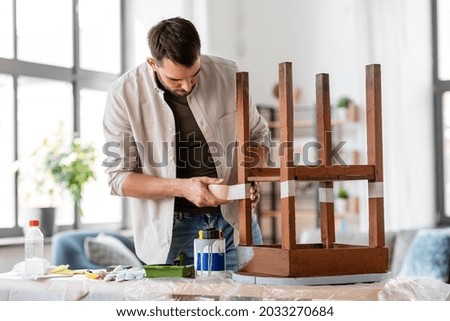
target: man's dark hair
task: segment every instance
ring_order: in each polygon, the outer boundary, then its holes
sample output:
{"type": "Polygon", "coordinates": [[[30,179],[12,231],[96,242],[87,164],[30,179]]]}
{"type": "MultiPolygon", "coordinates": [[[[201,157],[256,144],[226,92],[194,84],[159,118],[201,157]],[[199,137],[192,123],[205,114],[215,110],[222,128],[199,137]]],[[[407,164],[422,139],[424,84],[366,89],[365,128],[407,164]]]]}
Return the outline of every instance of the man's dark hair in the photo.
{"type": "Polygon", "coordinates": [[[173,62],[187,67],[191,67],[199,57],[201,44],[199,35],[194,25],[189,20],[178,17],[163,20],[151,28],[147,36],[148,43],[152,56],[158,64],[161,63],[162,59],[167,58],[173,62]]]}

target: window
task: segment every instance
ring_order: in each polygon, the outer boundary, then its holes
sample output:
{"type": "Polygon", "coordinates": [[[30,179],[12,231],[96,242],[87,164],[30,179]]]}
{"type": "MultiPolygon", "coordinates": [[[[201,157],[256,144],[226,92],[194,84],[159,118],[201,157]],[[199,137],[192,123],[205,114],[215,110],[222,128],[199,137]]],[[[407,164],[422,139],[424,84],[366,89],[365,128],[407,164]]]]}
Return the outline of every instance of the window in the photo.
{"type": "Polygon", "coordinates": [[[121,72],[120,59],[120,55],[114,54],[120,52],[120,24],[120,0],[99,0],[95,1],[87,0],[79,0],[79,6],[80,44],[80,67],[84,69],[115,73],[121,72]]]}
{"type": "MultiPolygon", "coordinates": [[[[0,137],[5,141],[11,142],[14,141],[14,110],[13,87],[13,77],[8,75],[0,74],[0,111],[1,115],[0,120],[0,137]]],[[[2,196],[2,210],[6,213],[14,213],[14,200],[15,196],[14,189],[14,175],[12,175],[12,163],[14,160],[14,155],[15,149],[13,144],[5,144],[2,150],[2,157],[0,157],[0,189],[2,196]]],[[[0,215],[0,228],[13,228],[15,223],[13,215],[0,215]]]]}
{"type": "Polygon", "coordinates": [[[103,109],[97,106],[104,106],[106,99],[106,91],[93,90],[89,89],[82,89],[80,92],[80,118],[82,119],[80,132],[82,141],[88,143],[93,142],[96,148],[98,161],[95,170],[96,181],[90,183],[86,186],[84,199],[82,204],[83,210],[86,214],[81,217],[81,222],[87,224],[109,222],[119,223],[122,219],[120,211],[117,210],[121,208],[121,199],[117,197],[110,197],[109,190],[105,188],[107,185],[107,178],[104,172],[105,168],[101,166],[104,156],[102,153],[103,140],[95,140],[96,137],[103,137],[103,128],[98,125],[102,123],[103,113],[103,109]],[[109,201],[99,202],[98,199],[105,200],[109,201]]]}
{"type": "Polygon", "coordinates": [[[92,144],[96,149],[96,179],[86,186],[82,205],[83,216],[79,217],[73,201],[65,191],[55,204],[57,208],[56,222],[60,230],[86,225],[119,226],[123,220],[122,200],[109,194],[106,178],[101,164],[103,160],[102,149],[103,142],[102,121],[107,88],[122,73],[122,0],[1,0],[0,8],[0,134],[4,143],[0,165],[0,188],[2,195],[2,214],[0,218],[0,237],[21,236],[27,207],[53,203],[33,188],[31,175],[18,175],[16,171],[20,163],[20,173],[35,169],[34,164],[22,164],[27,155],[39,149],[44,139],[57,138],[69,143],[73,136],[79,136],[83,142],[92,144]]]}
{"type": "Polygon", "coordinates": [[[13,49],[14,51],[13,30],[13,15],[11,14],[13,11],[13,0],[4,0],[0,2],[0,57],[9,58],[13,58],[14,54],[13,49]]]}
{"type": "Polygon", "coordinates": [[[437,42],[438,55],[437,59],[438,63],[438,78],[441,80],[450,80],[450,19],[450,0],[438,0],[437,13],[437,42]]]}
{"type": "MultiPolygon", "coordinates": [[[[41,146],[44,139],[57,135],[63,135],[64,141],[68,142],[72,134],[73,128],[73,94],[72,85],[66,82],[37,78],[19,76],[17,90],[17,133],[18,159],[23,159],[30,155],[41,146]]],[[[26,163],[20,168],[23,173],[18,181],[18,215],[20,226],[25,222],[27,209],[31,207],[58,207],[58,223],[64,222],[68,224],[73,223],[73,216],[67,205],[71,201],[65,194],[61,200],[53,200],[49,191],[52,187],[45,177],[38,177],[43,173],[35,168],[40,164],[26,163]],[[36,179],[43,179],[43,184],[39,186],[34,185],[36,179]]]]}
{"type": "Polygon", "coordinates": [[[450,54],[450,0],[432,0],[433,42],[433,78],[435,91],[434,92],[434,112],[436,151],[436,202],[441,224],[450,224],[450,54]]]}
{"type": "Polygon", "coordinates": [[[72,0],[16,0],[17,42],[17,58],[21,60],[66,67],[71,67],[74,65],[73,60],[73,29],[72,0]]]}

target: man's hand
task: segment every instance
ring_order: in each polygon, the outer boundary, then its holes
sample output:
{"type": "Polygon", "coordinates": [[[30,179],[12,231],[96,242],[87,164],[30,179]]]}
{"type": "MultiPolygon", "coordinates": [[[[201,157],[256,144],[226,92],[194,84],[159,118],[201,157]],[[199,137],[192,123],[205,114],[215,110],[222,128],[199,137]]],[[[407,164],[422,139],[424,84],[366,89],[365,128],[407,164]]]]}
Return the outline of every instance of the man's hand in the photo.
{"type": "Polygon", "coordinates": [[[250,189],[250,200],[252,201],[251,206],[252,208],[256,208],[260,200],[260,186],[259,182],[252,182],[250,189]]]}
{"type": "Polygon", "coordinates": [[[207,188],[209,184],[223,184],[223,179],[212,178],[208,177],[195,177],[193,178],[183,180],[182,192],[182,196],[190,201],[199,207],[205,207],[210,206],[215,207],[219,205],[228,203],[230,201],[216,198],[207,188]]]}

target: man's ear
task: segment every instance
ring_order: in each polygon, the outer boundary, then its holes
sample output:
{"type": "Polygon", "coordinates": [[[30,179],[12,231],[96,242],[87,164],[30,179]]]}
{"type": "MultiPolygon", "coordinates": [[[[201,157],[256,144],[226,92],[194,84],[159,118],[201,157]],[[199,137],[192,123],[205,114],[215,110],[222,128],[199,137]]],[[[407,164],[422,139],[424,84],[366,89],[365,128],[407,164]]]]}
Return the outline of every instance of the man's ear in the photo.
{"type": "Polygon", "coordinates": [[[157,68],[157,64],[156,62],[153,58],[149,57],[148,56],[147,61],[148,63],[155,72],[157,68]]]}

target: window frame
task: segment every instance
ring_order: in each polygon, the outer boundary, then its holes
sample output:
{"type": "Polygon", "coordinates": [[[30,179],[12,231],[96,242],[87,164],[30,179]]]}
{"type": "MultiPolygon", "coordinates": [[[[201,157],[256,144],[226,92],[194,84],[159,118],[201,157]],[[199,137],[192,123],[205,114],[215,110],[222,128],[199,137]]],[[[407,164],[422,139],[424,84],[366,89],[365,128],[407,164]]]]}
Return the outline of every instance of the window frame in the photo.
{"type": "Polygon", "coordinates": [[[438,37],[438,0],[431,0],[432,30],[432,58],[433,64],[432,68],[433,86],[433,93],[434,119],[433,117],[434,127],[435,155],[435,185],[436,191],[435,196],[438,225],[450,225],[450,217],[446,215],[446,207],[450,205],[445,203],[445,188],[444,165],[444,154],[443,145],[444,141],[443,136],[443,96],[445,92],[450,92],[450,80],[440,80],[438,74],[439,70],[438,49],[439,44],[438,37]]]}
{"type": "MultiPolygon", "coordinates": [[[[71,0],[72,4],[73,26],[73,67],[69,68],[25,61],[17,59],[17,5],[16,0],[12,0],[13,28],[13,57],[10,59],[0,57],[0,74],[10,75],[13,79],[13,84],[14,96],[13,100],[14,126],[13,140],[14,146],[14,159],[18,159],[18,97],[17,93],[18,85],[18,78],[22,76],[69,82],[72,86],[73,90],[73,133],[79,135],[80,131],[80,90],[85,89],[103,90],[106,91],[111,83],[121,75],[124,71],[126,59],[126,53],[124,49],[125,37],[125,4],[123,0],[119,0],[120,12],[120,37],[119,41],[121,50],[120,55],[120,72],[117,74],[82,69],[80,66],[80,38],[78,9],[78,0],[71,0]]],[[[126,228],[126,204],[124,199],[122,202],[122,218],[120,223],[82,224],[75,206],[73,211],[74,219],[74,223],[69,225],[62,225],[58,226],[58,231],[88,227],[91,228],[114,229],[116,230],[126,228]]],[[[18,177],[16,173],[14,185],[14,219],[15,223],[13,228],[0,228],[0,238],[23,236],[23,229],[19,226],[18,199],[18,177]]]]}

